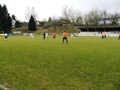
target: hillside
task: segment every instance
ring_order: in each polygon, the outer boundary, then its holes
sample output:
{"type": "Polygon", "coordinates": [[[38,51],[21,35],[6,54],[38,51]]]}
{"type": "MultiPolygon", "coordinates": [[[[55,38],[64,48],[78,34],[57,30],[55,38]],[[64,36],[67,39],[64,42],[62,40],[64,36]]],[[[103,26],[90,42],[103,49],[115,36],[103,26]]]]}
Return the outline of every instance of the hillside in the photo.
{"type": "MultiPolygon", "coordinates": [[[[55,32],[59,34],[63,33],[63,31],[67,31],[67,33],[73,33],[71,32],[78,33],[79,31],[80,30],[76,27],[74,27],[74,30],[72,26],[68,26],[66,30],[66,27],[60,27],[62,28],[56,27],[56,29],[52,28],[54,27],[47,28],[37,27],[37,30],[33,33],[38,34],[42,34],[44,32],[48,32],[46,33],[53,34],[51,33],[55,32]]],[[[17,31],[21,31],[22,33],[29,32],[30,32],[28,29],[28,27],[23,27],[25,26],[18,28],[12,28],[12,32],[17,31]]]]}

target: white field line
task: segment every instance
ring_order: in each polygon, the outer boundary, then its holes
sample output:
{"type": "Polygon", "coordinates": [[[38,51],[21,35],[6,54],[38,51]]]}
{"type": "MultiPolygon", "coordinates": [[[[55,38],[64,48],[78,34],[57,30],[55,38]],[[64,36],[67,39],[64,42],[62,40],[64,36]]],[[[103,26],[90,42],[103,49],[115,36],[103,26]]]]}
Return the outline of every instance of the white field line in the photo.
{"type": "Polygon", "coordinates": [[[0,84],[0,88],[4,89],[5,90],[11,90],[7,88],[0,84]]]}

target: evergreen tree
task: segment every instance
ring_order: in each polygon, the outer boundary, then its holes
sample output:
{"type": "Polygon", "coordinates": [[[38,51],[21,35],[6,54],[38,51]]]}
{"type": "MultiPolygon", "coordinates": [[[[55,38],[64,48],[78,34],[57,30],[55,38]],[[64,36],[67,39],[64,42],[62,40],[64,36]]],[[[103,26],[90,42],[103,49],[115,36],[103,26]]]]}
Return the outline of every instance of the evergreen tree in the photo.
{"type": "Polygon", "coordinates": [[[6,33],[10,32],[12,25],[12,21],[10,16],[9,15],[6,5],[4,3],[3,8],[0,4],[0,31],[4,31],[4,33],[6,33]]]}
{"type": "Polygon", "coordinates": [[[0,31],[2,31],[2,7],[0,3],[0,31]]]}
{"type": "Polygon", "coordinates": [[[53,23],[52,22],[52,20],[50,16],[48,20],[49,24],[53,23]]]}
{"type": "Polygon", "coordinates": [[[2,31],[3,29],[4,33],[7,33],[7,27],[6,26],[7,24],[8,12],[6,5],[4,4],[2,8],[2,31]]]}
{"type": "Polygon", "coordinates": [[[31,18],[30,18],[28,27],[30,31],[35,31],[36,29],[36,23],[32,15],[31,14],[31,18]]]}
{"type": "Polygon", "coordinates": [[[14,15],[12,15],[12,18],[15,22],[15,26],[16,28],[21,27],[20,21],[16,19],[16,16],[14,15]]]}
{"type": "Polygon", "coordinates": [[[12,19],[16,21],[17,21],[16,18],[16,16],[14,15],[12,15],[12,19]]]}
{"type": "Polygon", "coordinates": [[[16,21],[15,24],[16,29],[17,27],[21,27],[21,25],[19,21],[16,21]]]}
{"type": "Polygon", "coordinates": [[[7,26],[7,33],[11,33],[10,32],[12,28],[12,20],[9,14],[8,13],[7,23],[6,28],[7,26]]]}

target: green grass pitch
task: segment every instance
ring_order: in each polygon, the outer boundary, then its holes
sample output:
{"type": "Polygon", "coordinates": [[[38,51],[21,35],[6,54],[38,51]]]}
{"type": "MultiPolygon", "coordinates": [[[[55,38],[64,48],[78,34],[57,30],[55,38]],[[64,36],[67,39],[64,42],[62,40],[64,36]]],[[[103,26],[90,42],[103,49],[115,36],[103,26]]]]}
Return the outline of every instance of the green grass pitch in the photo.
{"type": "Polygon", "coordinates": [[[80,37],[74,38],[68,37],[68,40],[69,44],[64,43],[63,45],[62,42],[62,36],[58,36],[54,39],[50,36],[44,40],[43,41],[42,36],[37,35],[36,34],[34,38],[32,38],[28,36],[20,36],[14,35],[16,36],[10,36],[9,35],[8,40],[4,41],[4,36],[0,36],[0,84],[10,89],[11,90],[120,90],[120,41],[116,38],[118,37],[108,37],[105,39],[101,39],[101,37],[80,37]]]}

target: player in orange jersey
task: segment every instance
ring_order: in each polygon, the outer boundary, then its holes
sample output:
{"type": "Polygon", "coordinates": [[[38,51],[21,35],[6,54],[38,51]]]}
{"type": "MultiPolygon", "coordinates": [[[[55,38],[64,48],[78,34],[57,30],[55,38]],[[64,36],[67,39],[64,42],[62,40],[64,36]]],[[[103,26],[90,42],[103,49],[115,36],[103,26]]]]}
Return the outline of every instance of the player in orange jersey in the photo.
{"type": "Polygon", "coordinates": [[[118,35],[118,40],[120,40],[120,32],[118,35]]]}
{"type": "Polygon", "coordinates": [[[102,34],[102,39],[105,39],[106,38],[106,34],[102,34]]]}
{"type": "Polygon", "coordinates": [[[53,38],[56,38],[56,33],[53,33],[53,38]]]}
{"type": "Polygon", "coordinates": [[[68,35],[64,30],[63,36],[62,45],[64,42],[65,39],[67,44],[68,44],[67,35],[68,37],[68,35]]]}

